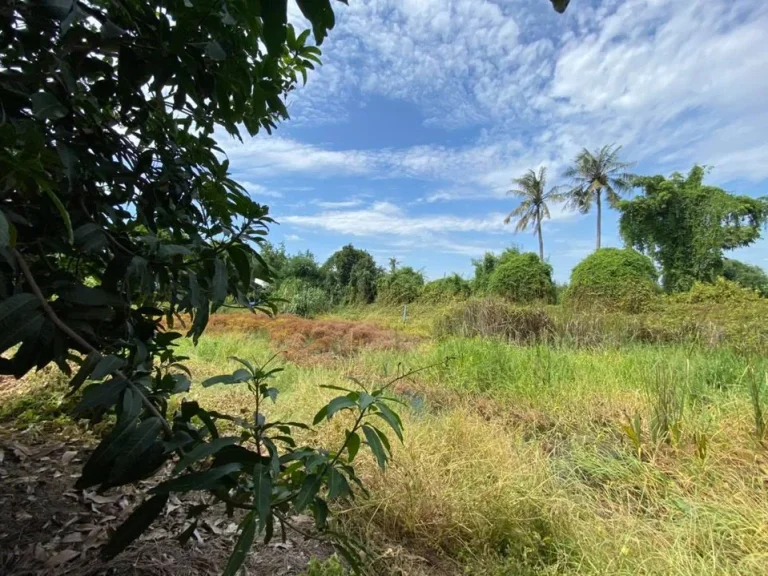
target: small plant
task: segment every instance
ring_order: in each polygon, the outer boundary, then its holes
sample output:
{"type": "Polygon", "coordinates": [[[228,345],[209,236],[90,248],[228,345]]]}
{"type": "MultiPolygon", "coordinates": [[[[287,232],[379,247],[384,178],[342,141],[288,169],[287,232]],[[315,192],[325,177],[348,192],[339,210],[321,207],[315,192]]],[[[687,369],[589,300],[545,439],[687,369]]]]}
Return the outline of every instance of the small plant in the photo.
{"type": "Polygon", "coordinates": [[[621,427],[627,437],[631,441],[638,459],[642,459],[643,447],[643,438],[642,421],[641,417],[638,413],[632,418],[627,414],[625,412],[625,422],[621,427]]]}
{"type": "Polygon", "coordinates": [[[331,557],[321,562],[316,559],[310,560],[306,570],[303,574],[303,576],[343,576],[349,574],[342,564],[336,556],[331,556],[331,557]]]}
{"type": "Polygon", "coordinates": [[[656,373],[656,377],[648,392],[652,406],[652,414],[650,422],[650,429],[651,439],[654,444],[658,445],[664,442],[674,445],[679,445],[682,431],[681,427],[685,404],[685,389],[672,380],[671,375],[664,373],[660,367],[656,373]]]}
{"type": "Polygon", "coordinates": [[[753,367],[747,367],[746,375],[748,376],[748,389],[753,410],[754,426],[754,438],[757,444],[763,446],[768,432],[768,422],[766,421],[763,403],[764,390],[763,379],[757,374],[753,367]]]}
{"type": "MultiPolygon", "coordinates": [[[[171,494],[202,490],[211,496],[207,503],[192,507],[188,513],[189,524],[180,537],[183,542],[194,533],[199,515],[211,506],[222,504],[229,510],[239,509],[246,512],[239,525],[239,538],[223,574],[236,574],[257,536],[268,542],[273,537],[276,521],[284,532],[286,526],[291,527],[291,515],[304,512],[312,515],[318,530],[323,531],[328,527],[329,502],[354,499],[353,485],[365,490],[352,465],[361,447],[367,445],[381,469],[385,470],[390,454],[390,441],[379,426],[383,422],[402,441],[402,421],[387,404],[397,400],[386,395],[388,387],[408,374],[401,376],[381,387],[368,389],[355,378],[360,390],[329,386],[323,387],[344,392],[321,409],[314,418],[313,425],[317,425],[345,411],[355,416],[337,450],[298,445],[294,431],[309,429],[308,425],[298,422],[268,421],[263,409],[267,401],[276,402],[279,391],[268,383],[282,368],[268,368],[273,358],[259,367],[244,359],[232,358],[242,366],[231,374],[213,377],[203,382],[203,386],[245,384],[253,395],[255,408],[251,419],[203,410],[196,402],[183,402],[173,418],[173,439],[165,443],[165,451],[175,451],[179,457],[171,477],[153,488],[149,497],[118,529],[104,551],[107,558],[117,555],[142,533],[163,510],[171,494]],[[219,422],[225,422],[227,431],[235,428],[237,434],[225,435],[219,422]]],[[[133,429],[122,424],[130,422],[141,409],[140,401],[129,389],[124,393],[115,431],[94,453],[86,465],[77,488],[86,488],[98,484],[109,487],[110,455],[119,451],[132,450],[143,441],[143,431],[159,425],[150,416],[133,429]]],[[[360,563],[354,545],[338,536],[332,542],[354,569],[360,563]]]]}

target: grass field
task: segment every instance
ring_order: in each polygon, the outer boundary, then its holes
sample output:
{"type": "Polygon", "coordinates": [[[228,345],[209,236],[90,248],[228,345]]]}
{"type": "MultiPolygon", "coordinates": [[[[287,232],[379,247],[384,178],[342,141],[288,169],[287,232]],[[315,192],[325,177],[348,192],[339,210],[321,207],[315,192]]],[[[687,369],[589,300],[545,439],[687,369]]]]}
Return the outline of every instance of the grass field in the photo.
{"type": "MultiPolygon", "coordinates": [[[[380,574],[691,574],[768,574],[768,459],[764,445],[768,409],[767,358],[729,346],[705,346],[700,343],[642,343],[584,346],[538,342],[522,346],[497,339],[431,335],[436,308],[415,308],[404,325],[398,309],[352,309],[314,321],[284,316],[273,322],[235,313],[217,316],[197,347],[182,344],[197,381],[233,368],[232,355],[263,361],[282,351],[285,369],[274,382],[281,394],[271,414],[308,421],[333,394],[320,384],[348,385],[350,375],[364,382],[383,382],[409,369],[433,366],[397,383],[393,389],[404,401],[405,443],[393,443],[393,460],[383,474],[366,455],[357,465],[372,495],[335,509],[344,530],[368,544],[370,570],[380,574]]],[[[235,386],[194,387],[191,395],[208,408],[232,413],[252,411],[248,392],[235,386]]],[[[330,446],[339,443],[346,421],[338,417],[308,434],[309,442],[330,446]]]]}

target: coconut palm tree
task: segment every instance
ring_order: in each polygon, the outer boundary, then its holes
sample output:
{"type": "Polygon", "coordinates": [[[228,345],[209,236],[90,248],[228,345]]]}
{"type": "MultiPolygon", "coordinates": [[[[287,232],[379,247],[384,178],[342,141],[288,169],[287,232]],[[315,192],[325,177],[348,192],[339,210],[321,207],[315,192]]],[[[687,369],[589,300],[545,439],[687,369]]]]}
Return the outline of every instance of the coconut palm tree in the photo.
{"type": "Polygon", "coordinates": [[[594,201],[597,208],[596,248],[600,249],[601,243],[602,199],[604,195],[610,206],[614,207],[619,200],[621,193],[631,190],[634,177],[626,171],[633,164],[621,161],[619,157],[622,147],[613,145],[607,145],[594,152],[584,149],[575,158],[572,166],[564,172],[564,177],[572,180],[568,190],[565,194],[569,208],[578,210],[585,214],[589,212],[594,201]]]}
{"type": "Polygon", "coordinates": [[[546,167],[541,167],[537,175],[536,170],[530,169],[522,177],[512,180],[517,187],[509,190],[508,194],[514,195],[522,199],[520,205],[507,216],[504,221],[506,225],[515,217],[516,221],[515,232],[519,232],[533,226],[534,232],[538,235],[540,259],[544,262],[544,249],[542,231],[542,220],[551,217],[547,203],[552,201],[557,202],[564,200],[562,195],[557,192],[557,188],[552,188],[546,192],[546,167]]]}

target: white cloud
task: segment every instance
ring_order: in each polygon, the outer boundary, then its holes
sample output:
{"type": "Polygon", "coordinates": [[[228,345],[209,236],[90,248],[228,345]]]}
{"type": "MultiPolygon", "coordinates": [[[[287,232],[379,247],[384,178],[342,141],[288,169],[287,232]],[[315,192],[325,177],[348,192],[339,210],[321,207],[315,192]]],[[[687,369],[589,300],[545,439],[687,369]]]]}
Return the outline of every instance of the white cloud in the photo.
{"type": "Polygon", "coordinates": [[[258,196],[264,197],[279,198],[283,196],[281,192],[272,190],[260,184],[245,180],[238,180],[238,183],[245,188],[250,195],[260,197],[258,196]]]}
{"type": "Polygon", "coordinates": [[[316,200],[312,203],[322,208],[332,209],[343,208],[349,208],[359,206],[363,204],[363,201],[359,199],[349,199],[351,200],[337,201],[328,201],[316,200]]]}
{"type": "Polygon", "coordinates": [[[489,233],[501,233],[504,229],[503,214],[492,214],[485,218],[470,218],[447,215],[410,216],[399,207],[389,202],[376,202],[369,207],[356,210],[331,210],[312,215],[292,215],[280,217],[281,222],[308,228],[315,228],[351,236],[387,236],[424,237],[437,233],[478,232],[489,233]]]}
{"type": "Polygon", "coordinates": [[[303,239],[301,236],[294,234],[287,234],[283,237],[288,241],[299,241],[303,239]]]}

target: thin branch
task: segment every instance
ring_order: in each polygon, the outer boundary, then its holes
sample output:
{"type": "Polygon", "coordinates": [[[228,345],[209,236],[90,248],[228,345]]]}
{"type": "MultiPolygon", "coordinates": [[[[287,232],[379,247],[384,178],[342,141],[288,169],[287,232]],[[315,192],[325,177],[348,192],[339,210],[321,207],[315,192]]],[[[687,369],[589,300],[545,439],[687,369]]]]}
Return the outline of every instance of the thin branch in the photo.
{"type": "MultiPolygon", "coordinates": [[[[33,293],[40,303],[43,310],[56,327],[57,327],[74,341],[81,347],[90,352],[95,352],[101,356],[101,353],[60,319],[50,305],[36,282],[26,261],[18,250],[13,250],[23,274],[33,293]]],[[[163,426],[166,437],[171,438],[173,434],[172,430],[166,419],[160,413],[154,405],[146,396],[142,390],[126,377],[119,369],[115,373],[126,381],[131,389],[138,394],[143,404],[152,415],[160,419],[163,426]]]]}

